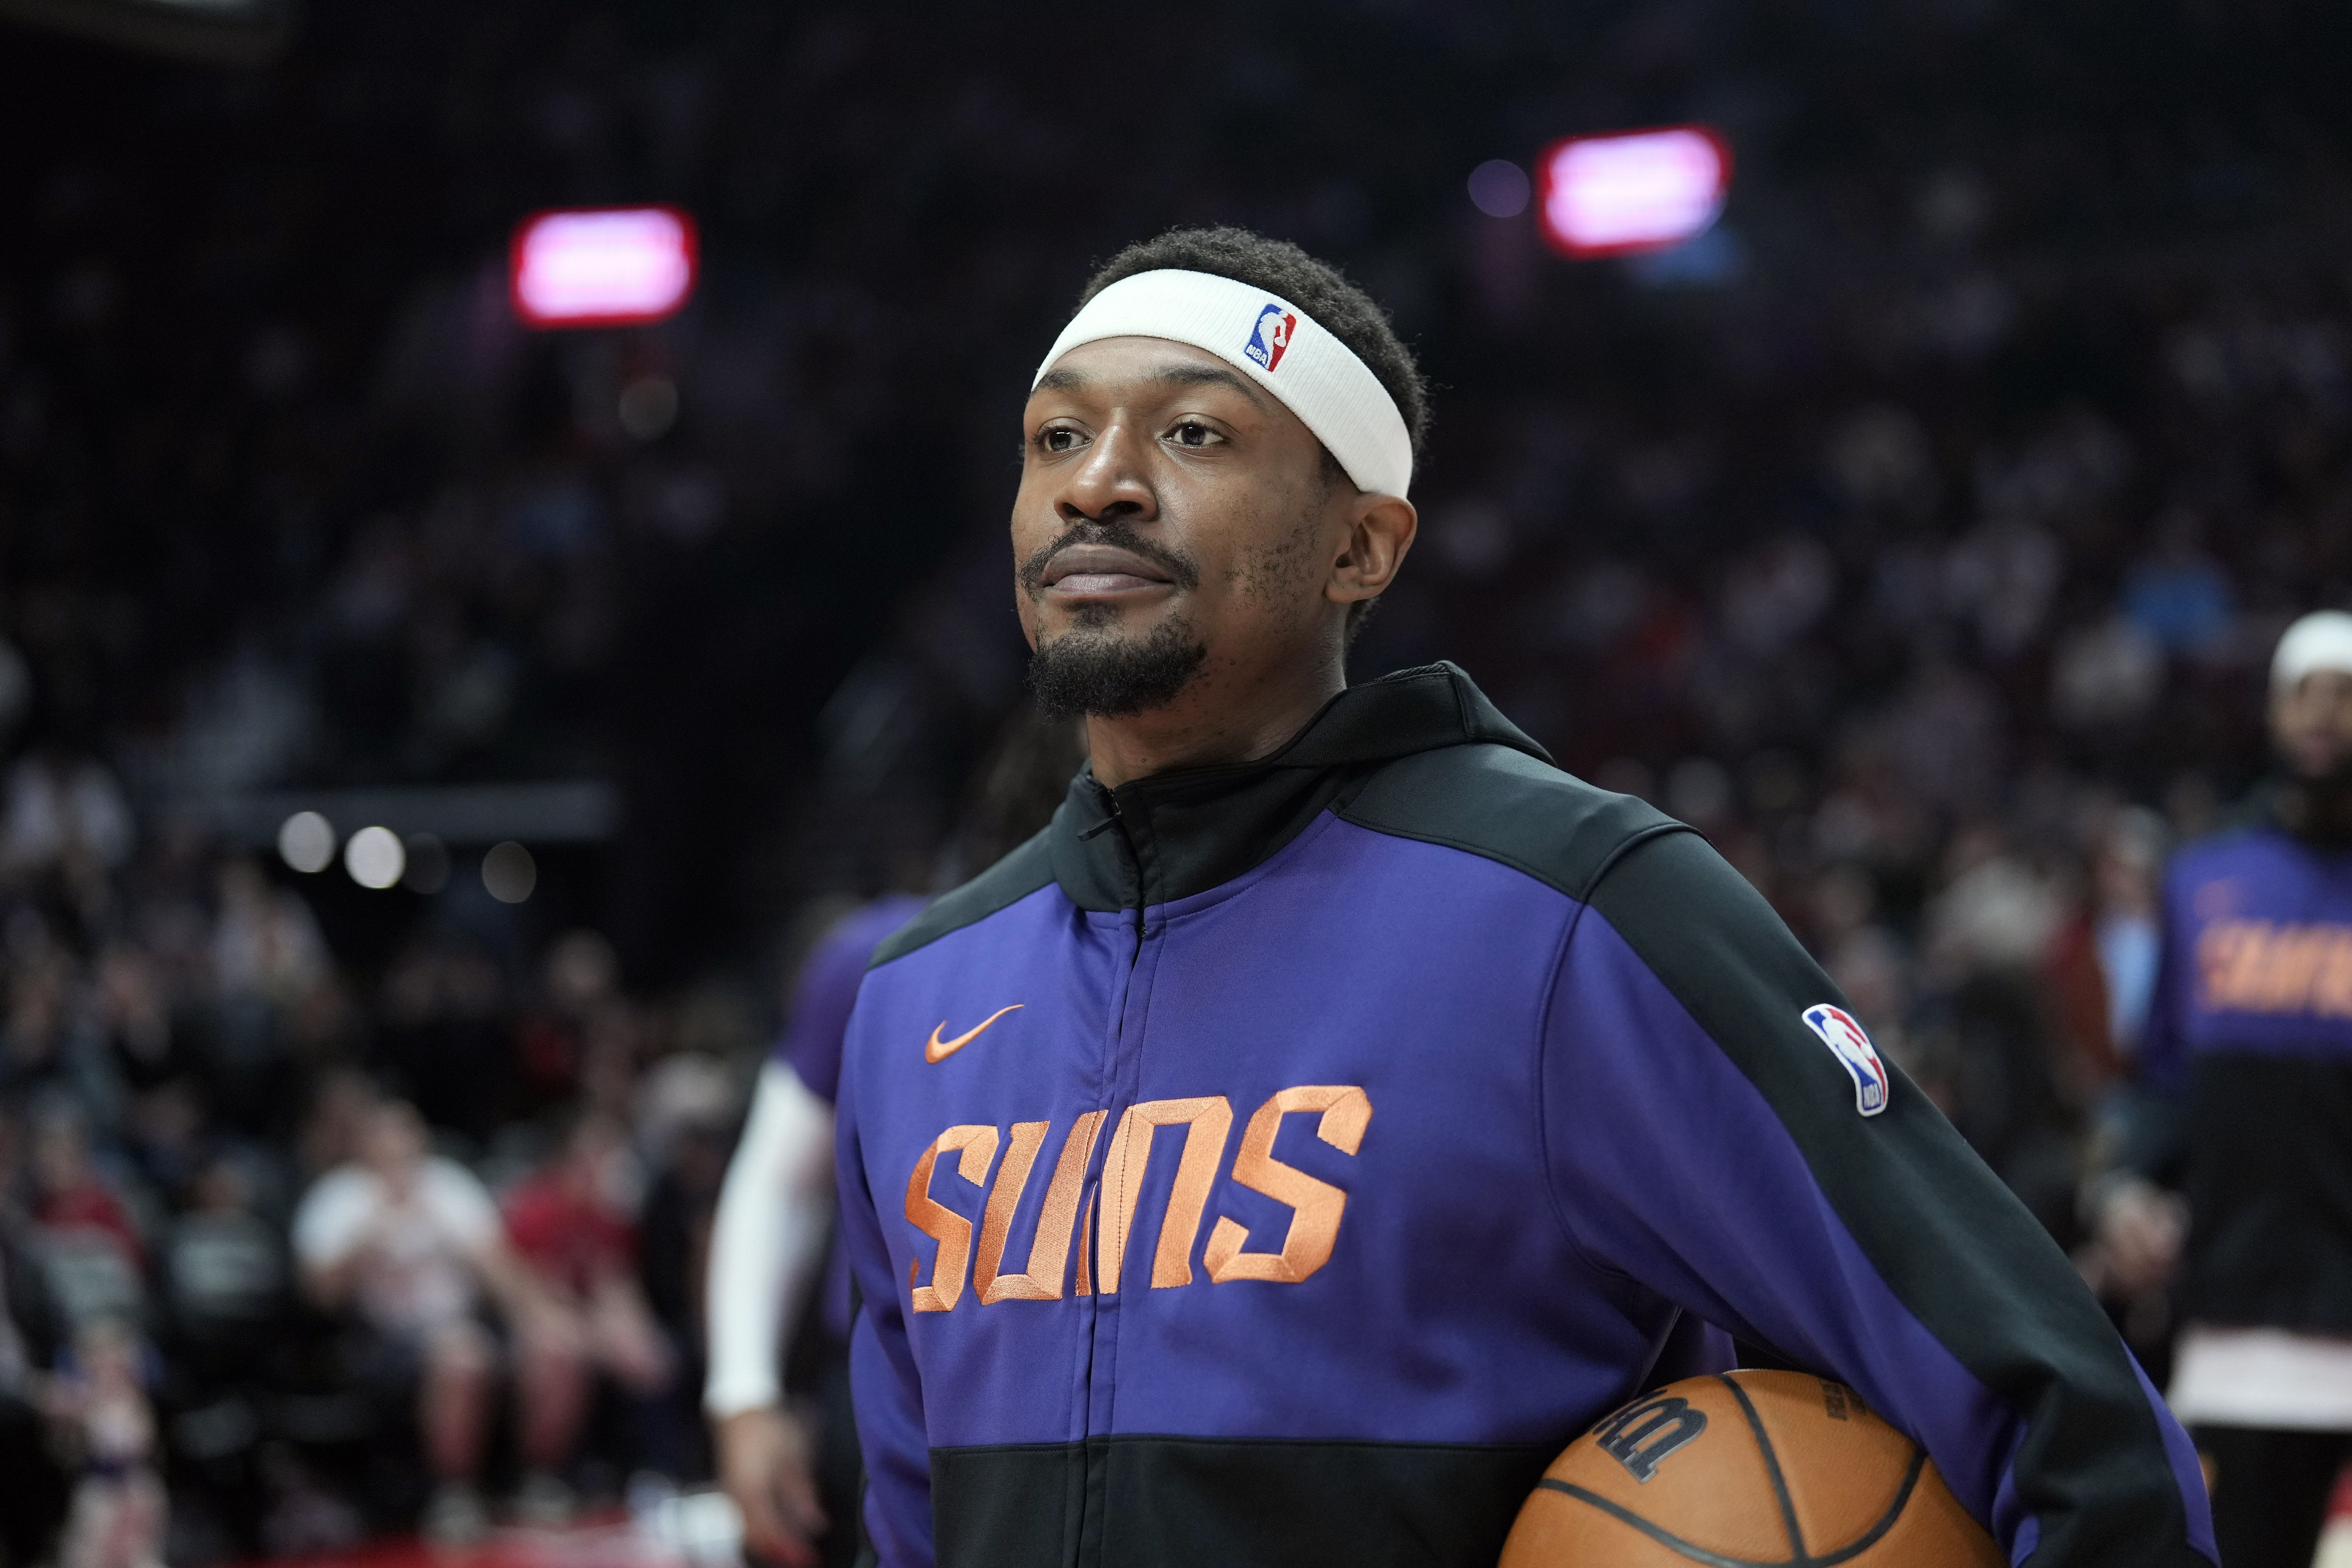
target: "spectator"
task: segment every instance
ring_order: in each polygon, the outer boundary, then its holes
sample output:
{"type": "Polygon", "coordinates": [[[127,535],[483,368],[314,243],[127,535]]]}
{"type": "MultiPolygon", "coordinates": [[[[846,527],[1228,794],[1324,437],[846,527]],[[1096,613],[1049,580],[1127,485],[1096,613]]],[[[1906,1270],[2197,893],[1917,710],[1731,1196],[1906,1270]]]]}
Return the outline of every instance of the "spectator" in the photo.
{"type": "Polygon", "coordinates": [[[327,979],[327,954],[313,917],[299,895],[274,886],[253,861],[240,858],[224,861],[217,873],[217,906],[210,945],[215,1015],[212,1070],[222,1085],[225,1101],[233,1107],[265,1090],[284,1053],[286,1016],[299,1001],[327,979]]]}
{"type": "Polygon", "coordinates": [[[130,1089],[144,1090],[174,1079],[190,1069],[183,1058],[169,1007],[164,977],[153,958],[136,942],[119,941],[109,945],[95,965],[93,1021],[108,1043],[110,1065],[130,1089]]]}
{"type": "Polygon", "coordinates": [[[360,1158],[362,1136],[377,1099],[374,1084],[360,1070],[347,1066],[329,1070],[317,1083],[295,1142],[295,1159],[305,1180],[312,1180],[360,1158]]]}
{"type": "Polygon", "coordinates": [[[217,1376],[254,1372],[272,1330],[282,1324],[289,1284],[284,1245],[278,1230],[255,1212],[249,1183],[235,1162],[217,1157],[205,1165],[191,1185],[187,1210],[173,1223],[164,1249],[162,1282],[180,1344],[209,1365],[203,1368],[217,1376]]]}
{"type": "Polygon", "coordinates": [[[517,1058],[528,1091],[541,1103],[555,1103],[572,1091],[578,1083],[602,1018],[626,1005],[619,999],[617,961],[610,943],[593,931],[579,930],[564,933],[551,944],[543,964],[543,1003],[525,1018],[517,1035],[517,1058]]]}
{"type": "Polygon", "coordinates": [[[2183,514],[2168,518],[2158,525],[2156,550],[2131,566],[2124,584],[2124,609],[2143,633],[2168,652],[2184,655],[2210,654],[2231,630],[2231,588],[2228,578],[2200,547],[2200,530],[2197,518],[2183,514]]]}
{"type": "Polygon", "coordinates": [[[646,1300],[677,1352],[688,1386],[698,1385],[705,1370],[705,1289],[719,1194],[740,1117],[740,1104],[713,1100],[707,1091],[707,1072],[674,1075],[673,1086],[706,1085],[677,1096],[661,1117],[641,1118],[638,1142],[646,1146],[646,1126],[652,1122],[660,1128],[651,1182],[639,1219],[639,1268],[646,1300]]]}
{"type": "Polygon", "coordinates": [[[2160,957],[2159,892],[2168,835],[2161,817],[2146,808],[2130,808],[2117,814],[2098,842],[2094,868],[2096,900],[2096,948],[2107,1007],[2106,1024],[2116,1054],[2126,1059],[2137,1054],[2145,1033],[2155,992],[2160,957]]]}
{"type": "Polygon", "coordinates": [[[5,810],[0,810],[0,869],[23,878],[57,867],[77,879],[112,871],[126,860],[136,832],[129,806],[112,775],[96,760],[52,743],[24,758],[8,775],[5,810]]]}
{"type": "Polygon", "coordinates": [[[439,933],[411,944],[393,965],[383,983],[379,1047],[392,1076],[412,1089],[420,1110],[434,1125],[457,1131],[478,1144],[516,1114],[503,979],[493,959],[476,943],[439,933]]]}
{"type": "Polygon", "coordinates": [[[38,1104],[70,1107],[88,1127],[110,1132],[119,1124],[123,1100],[122,1086],[100,1039],[77,1005],[75,970],[68,952],[44,941],[11,971],[5,1023],[0,1025],[0,1100],[20,1106],[38,1104]]]}
{"type": "Polygon", "coordinates": [[[545,1522],[569,1517],[572,1500],[562,1476],[574,1456],[595,1377],[604,1374],[639,1402],[653,1400],[672,1384],[674,1360],[636,1279],[635,1236],[618,1193],[632,1184],[625,1132],[607,1118],[587,1113],[574,1119],[549,1163],[508,1194],[504,1205],[509,1238],[550,1300],[542,1332],[525,1351],[519,1373],[526,1392],[527,1424],[520,1441],[527,1472],[520,1499],[524,1513],[545,1522]]]}
{"type": "Polygon", "coordinates": [[[69,1321],[78,1327],[100,1321],[140,1321],[145,1311],[144,1247],[124,1200],[93,1163],[84,1124],[70,1109],[53,1106],[37,1113],[31,1136],[32,1215],[50,1283],[69,1321]]]}
{"type": "Polygon", "coordinates": [[[498,1348],[481,1312],[494,1302],[520,1342],[530,1344],[548,1312],[543,1293],[510,1254],[488,1192],[463,1166],[427,1152],[425,1128],[412,1106],[394,1100],[371,1108],[359,1132],[357,1159],[321,1176],[304,1198],[294,1220],[294,1248],[307,1289],[321,1306],[354,1315],[364,1335],[357,1357],[377,1386],[414,1386],[426,1459],[437,1487],[425,1515],[426,1532],[437,1541],[460,1542],[479,1537],[488,1521],[479,1489],[491,1415],[498,1348]]]}
{"type": "Polygon", "coordinates": [[[51,1384],[49,1412],[66,1429],[83,1472],[74,1492],[59,1561],[61,1568],[162,1568],[167,1504],[156,1464],[156,1423],[140,1374],[141,1347],[135,1332],[120,1321],[103,1318],[85,1325],[76,1337],[73,1366],[51,1384]]]}
{"type": "Polygon", "coordinates": [[[0,1219],[0,1548],[10,1564],[29,1564],[42,1561],[68,1506],[69,1482],[58,1464],[42,1401],[44,1385],[53,1367],[67,1325],[29,1240],[16,1225],[0,1219]]]}

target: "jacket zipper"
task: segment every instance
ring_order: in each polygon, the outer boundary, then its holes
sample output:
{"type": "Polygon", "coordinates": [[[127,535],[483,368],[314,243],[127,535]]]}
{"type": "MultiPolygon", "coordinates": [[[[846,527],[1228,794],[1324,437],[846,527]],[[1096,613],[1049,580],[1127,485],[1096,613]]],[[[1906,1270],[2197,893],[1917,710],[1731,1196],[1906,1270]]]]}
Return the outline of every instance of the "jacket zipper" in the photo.
{"type": "MultiPolygon", "coordinates": [[[[1102,1330],[1100,1280],[1097,1279],[1095,1310],[1089,1321],[1087,1373],[1083,1395],[1082,1439],[1079,1447],[1082,1510],[1072,1561],[1073,1568],[1100,1568],[1108,1551],[1108,1521],[1105,1515],[1108,1432],[1096,1433],[1094,1413],[1102,1330]]],[[[1104,791],[1109,819],[1105,826],[1115,830],[1135,889],[1131,919],[1126,922],[1129,940],[1125,983],[1119,989],[1119,1008],[1105,1077],[1105,1110],[1109,1110],[1119,1095],[1117,1072],[1126,1038],[1127,1016],[1134,1002],[1133,990],[1146,936],[1146,897],[1139,858],[1116,795],[1104,791]]],[[[1097,1231],[1102,1222],[1100,1197],[1103,1171],[1097,1169],[1084,1212],[1092,1212],[1097,1231]]],[[[1095,1237],[1083,1234],[1079,1245],[1091,1247],[1095,1237]]],[[[1116,1384],[1115,1371],[1105,1383],[1116,1384]]]]}

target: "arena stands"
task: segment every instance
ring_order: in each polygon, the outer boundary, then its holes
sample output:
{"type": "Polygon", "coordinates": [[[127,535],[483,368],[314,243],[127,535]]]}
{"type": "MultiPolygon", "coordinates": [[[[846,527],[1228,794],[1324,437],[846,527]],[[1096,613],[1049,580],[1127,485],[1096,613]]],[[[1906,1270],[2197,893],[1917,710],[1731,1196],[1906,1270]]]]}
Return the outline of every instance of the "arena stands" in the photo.
{"type": "MultiPolygon", "coordinates": [[[[1438,384],[1420,551],[1355,649],[1361,672],[1452,658],[1567,765],[1700,826],[1822,956],[1868,1025],[2095,1278],[2075,1199],[2147,1003],[2152,878],[2169,844],[2211,827],[2260,768],[2261,664],[2291,615],[2352,595],[2352,322],[2338,24],[2315,10],[2164,4],[2125,18],[1978,0],[1577,7],[1314,4],[1070,16],[1064,11],[338,1],[308,6],[289,53],[269,66],[182,65],[11,27],[0,54],[0,1463],[40,1476],[0,1502],[12,1558],[64,1505],[33,1394],[89,1324],[132,1321],[151,1363],[176,1563],[318,1552],[415,1520],[434,1492],[407,1366],[305,1281],[299,1209],[395,1095],[562,1290],[626,1299],[607,1341],[562,1341],[558,1416],[509,1392],[488,1402],[479,1478],[494,1507],[534,1472],[610,1503],[633,1476],[706,1477],[696,1415],[701,1251],[726,1151],[794,954],[850,899],[933,881],[974,755],[1022,695],[1001,538],[1021,390],[1093,261],[1176,222],[1247,223],[1335,256],[1387,302],[1438,384]],[[1468,172],[1563,133],[1705,118],[1736,148],[1739,172],[1721,226],[1667,255],[1573,265],[1469,200],[1468,172]],[[510,226],[539,206],[673,201],[701,224],[705,282],[682,316],[646,330],[533,334],[508,310],[501,269],[510,226]],[[610,792],[611,821],[515,816],[447,842],[446,886],[374,890],[281,861],[266,802],[556,784],[610,792]],[[508,903],[478,874],[498,839],[536,855],[537,889],[508,903]]],[[[2113,1302],[2143,1357],[2159,1363],[2169,1323],[2161,1290],[2113,1302]]],[[[459,1313],[528,1362],[525,1311],[459,1313]]]]}

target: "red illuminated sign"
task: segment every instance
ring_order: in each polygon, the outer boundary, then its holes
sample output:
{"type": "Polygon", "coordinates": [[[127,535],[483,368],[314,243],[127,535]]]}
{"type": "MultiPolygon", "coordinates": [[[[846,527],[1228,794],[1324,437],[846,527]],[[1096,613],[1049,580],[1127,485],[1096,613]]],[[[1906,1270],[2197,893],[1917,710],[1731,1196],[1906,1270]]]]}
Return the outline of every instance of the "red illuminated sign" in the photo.
{"type": "Polygon", "coordinates": [[[697,235],[690,216],[668,206],[548,211],[528,217],[517,227],[510,251],[510,295],[518,316],[527,324],[541,328],[629,325],[657,321],[676,312],[691,294],[698,269],[697,235]]]}
{"type": "Polygon", "coordinates": [[[1538,169],[1539,226],[1554,247],[1573,258],[1664,248],[1692,238],[1710,228],[1723,209],[1733,163],[1729,147],[1714,131],[1696,125],[1562,140],[1547,150],[1538,169]]]}

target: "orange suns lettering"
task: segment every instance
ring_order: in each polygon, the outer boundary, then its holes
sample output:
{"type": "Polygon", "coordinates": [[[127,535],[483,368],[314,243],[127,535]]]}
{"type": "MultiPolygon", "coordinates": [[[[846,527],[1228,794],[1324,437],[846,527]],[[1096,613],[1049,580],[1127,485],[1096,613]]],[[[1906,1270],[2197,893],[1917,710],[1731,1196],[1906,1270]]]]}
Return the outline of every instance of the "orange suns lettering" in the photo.
{"type": "MultiPolygon", "coordinates": [[[[1076,1258],[1072,1295],[1115,1294],[1126,1278],[1129,1236],[1155,1150],[1176,1165],[1168,1205],[1150,1253],[1150,1289],[1175,1289],[1193,1282],[1192,1257],[1230,1138],[1234,1113],[1226,1096],[1138,1102],[1118,1117],[1097,1182],[1089,1187],[1085,1175],[1109,1114],[1099,1110],[1079,1115],[1063,1133],[1022,1272],[1003,1271],[1013,1220],[1054,1129],[1047,1121],[1015,1122],[1008,1138],[994,1125],[966,1124],[950,1128],[926,1146],[909,1176],[904,1208],[908,1224],[937,1245],[928,1283],[919,1259],[909,1268],[912,1311],[952,1311],[964,1293],[968,1270],[982,1306],[1009,1300],[1061,1300],[1076,1258]],[[954,1177],[986,1191],[974,1256],[973,1223],[932,1195],[942,1155],[952,1153],[954,1177]]],[[[1218,1215],[1201,1260],[1212,1282],[1298,1283],[1319,1270],[1332,1256],[1349,1197],[1344,1191],[1274,1158],[1273,1146],[1286,1115],[1313,1115],[1318,1140],[1349,1157],[1357,1154],[1372,1114],[1371,1102],[1360,1087],[1309,1085],[1282,1089],[1255,1110],[1244,1131],[1229,1173],[1234,1182],[1290,1208],[1292,1216],[1278,1249],[1247,1251],[1248,1226],[1218,1215]]]]}

